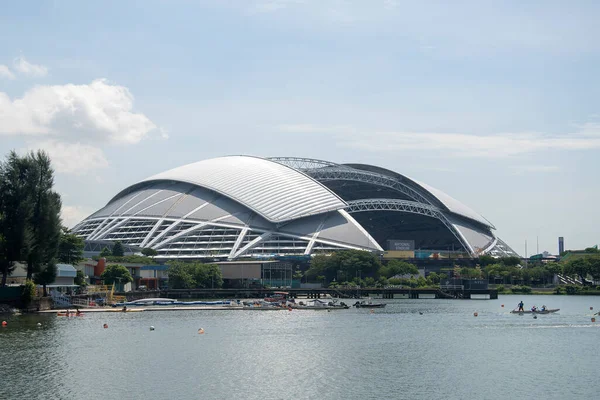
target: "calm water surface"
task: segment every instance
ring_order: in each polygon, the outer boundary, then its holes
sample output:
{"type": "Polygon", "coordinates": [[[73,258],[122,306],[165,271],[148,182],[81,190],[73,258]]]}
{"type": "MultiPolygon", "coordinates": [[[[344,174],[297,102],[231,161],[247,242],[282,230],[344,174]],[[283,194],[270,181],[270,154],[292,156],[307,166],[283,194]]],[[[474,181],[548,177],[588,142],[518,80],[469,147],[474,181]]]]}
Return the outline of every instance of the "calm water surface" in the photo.
{"type": "Polygon", "coordinates": [[[14,316],[6,318],[10,326],[0,329],[0,398],[15,399],[390,399],[598,399],[600,321],[592,324],[590,315],[600,309],[600,297],[532,296],[501,296],[500,300],[484,301],[454,300],[385,300],[389,305],[382,310],[354,309],[328,312],[318,311],[197,311],[88,314],[78,318],[60,318],[52,315],[14,316]],[[559,313],[537,317],[512,315],[508,313],[522,298],[527,308],[534,304],[562,309],[559,313]],[[204,335],[196,334],[200,326],[206,331],[204,335]]]}

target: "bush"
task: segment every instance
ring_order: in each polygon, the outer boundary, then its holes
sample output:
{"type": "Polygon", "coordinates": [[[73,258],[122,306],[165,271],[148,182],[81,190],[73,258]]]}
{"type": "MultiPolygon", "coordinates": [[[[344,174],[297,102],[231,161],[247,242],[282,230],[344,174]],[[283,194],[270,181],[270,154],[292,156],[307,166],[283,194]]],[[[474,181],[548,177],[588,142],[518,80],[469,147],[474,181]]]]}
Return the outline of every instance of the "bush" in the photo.
{"type": "Polygon", "coordinates": [[[505,287],[502,285],[498,285],[496,288],[498,292],[499,293],[503,293],[505,291],[505,287]]]}
{"type": "Polygon", "coordinates": [[[559,286],[558,286],[554,289],[554,293],[558,295],[564,294],[563,293],[562,288],[559,286]]]}
{"type": "Polygon", "coordinates": [[[531,293],[531,287],[523,285],[523,286],[516,285],[511,288],[511,290],[513,293],[517,293],[526,294],[531,293]]]}
{"type": "Polygon", "coordinates": [[[36,286],[33,281],[29,280],[28,279],[22,287],[21,299],[25,307],[29,306],[36,295],[36,286]]]}
{"type": "Polygon", "coordinates": [[[575,285],[566,285],[565,288],[566,293],[569,295],[573,295],[578,293],[579,291],[579,287],[575,285]]]}

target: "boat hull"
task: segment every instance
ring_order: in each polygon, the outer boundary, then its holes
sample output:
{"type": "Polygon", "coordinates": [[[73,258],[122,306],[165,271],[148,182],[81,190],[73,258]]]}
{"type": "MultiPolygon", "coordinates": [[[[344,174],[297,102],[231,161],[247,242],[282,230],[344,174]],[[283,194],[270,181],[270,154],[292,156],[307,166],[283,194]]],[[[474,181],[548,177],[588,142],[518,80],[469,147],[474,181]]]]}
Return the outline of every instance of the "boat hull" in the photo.
{"type": "Polygon", "coordinates": [[[516,314],[547,314],[554,313],[560,310],[561,309],[547,309],[549,310],[541,311],[533,311],[529,310],[521,311],[515,310],[511,311],[511,313],[516,314]]]}

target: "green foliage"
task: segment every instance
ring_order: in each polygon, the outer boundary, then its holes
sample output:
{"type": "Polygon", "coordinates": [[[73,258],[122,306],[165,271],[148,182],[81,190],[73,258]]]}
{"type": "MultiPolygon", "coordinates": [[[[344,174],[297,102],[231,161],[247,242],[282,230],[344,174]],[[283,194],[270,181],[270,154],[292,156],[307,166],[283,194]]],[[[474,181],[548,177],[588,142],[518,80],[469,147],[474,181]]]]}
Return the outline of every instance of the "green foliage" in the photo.
{"type": "Polygon", "coordinates": [[[43,285],[43,296],[46,297],[47,293],[46,286],[53,283],[56,279],[57,275],[57,268],[55,262],[50,262],[44,266],[41,270],[34,275],[34,282],[39,285],[43,285]]]}
{"type": "Polygon", "coordinates": [[[554,290],[554,294],[559,295],[563,294],[563,291],[561,287],[559,286],[557,286],[554,290]]]}
{"type": "Polygon", "coordinates": [[[13,152],[9,153],[6,161],[0,164],[0,217],[2,221],[0,228],[0,269],[2,275],[2,286],[6,283],[7,275],[12,272],[15,261],[27,261],[27,278],[31,279],[34,273],[40,271],[44,265],[57,256],[58,246],[60,235],[60,216],[61,202],[60,197],[53,189],[54,175],[49,156],[44,151],[32,152],[22,157],[13,152]]]}
{"type": "Polygon", "coordinates": [[[134,281],[130,273],[125,266],[116,264],[113,265],[108,265],[101,275],[102,279],[106,285],[111,285],[115,283],[125,284],[134,281]]]}
{"type": "Polygon", "coordinates": [[[579,287],[575,285],[567,285],[566,284],[565,289],[566,294],[571,295],[577,294],[579,291],[579,287]]]}
{"type": "Polygon", "coordinates": [[[357,250],[344,250],[333,253],[329,256],[322,255],[318,255],[312,258],[310,267],[305,274],[307,278],[314,281],[327,283],[333,280],[342,281],[351,280],[358,277],[363,278],[370,277],[376,277],[381,264],[376,256],[370,252],[357,250]]]}
{"type": "Polygon", "coordinates": [[[484,267],[488,265],[494,264],[497,263],[497,260],[493,257],[489,255],[480,255],[478,259],[478,264],[484,267]]]}
{"type": "Polygon", "coordinates": [[[584,252],[586,253],[595,254],[600,254],[600,250],[596,247],[587,247],[589,248],[585,248],[584,252]]]}
{"type": "Polygon", "coordinates": [[[124,249],[122,244],[120,241],[116,241],[113,245],[111,253],[111,255],[116,257],[120,257],[124,256],[124,249]]]}
{"type": "Polygon", "coordinates": [[[58,259],[59,263],[75,265],[84,259],[83,255],[84,241],[81,237],[70,232],[68,228],[62,226],[58,249],[58,259]]]}
{"type": "Polygon", "coordinates": [[[105,246],[101,251],[99,255],[99,257],[103,257],[103,258],[107,257],[112,256],[112,254],[110,250],[105,246]]]}
{"type": "Polygon", "coordinates": [[[150,248],[143,248],[141,251],[141,252],[144,256],[151,257],[151,258],[156,256],[157,254],[158,256],[158,251],[154,249],[150,248]]]}
{"type": "Polygon", "coordinates": [[[76,275],[76,276],[74,279],[74,284],[78,285],[79,286],[86,286],[87,284],[85,280],[85,276],[82,270],[77,270],[76,275]]]}
{"type": "Polygon", "coordinates": [[[169,280],[169,287],[175,289],[204,288],[219,288],[223,286],[223,281],[221,271],[217,264],[205,264],[197,262],[187,262],[176,261],[169,264],[168,274],[169,280]]]}
{"type": "Polygon", "coordinates": [[[513,257],[515,256],[511,257],[504,257],[500,259],[502,264],[509,267],[514,267],[520,264],[521,263],[521,259],[518,257],[513,257]]]}
{"type": "Polygon", "coordinates": [[[22,286],[21,299],[26,308],[29,304],[30,304],[35,297],[36,293],[36,286],[32,280],[26,280],[25,284],[22,286]]]}
{"type": "Polygon", "coordinates": [[[501,285],[498,285],[496,288],[498,292],[499,293],[503,293],[505,290],[505,286],[501,285]]]}
{"type": "Polygon", "coordinates": [[[511,288],[511,290],[513,293],[517,293],[526,294],[531,293],[531,287],[523,285],[523,286],[516,285],[511,288]]]}
{"type": "Polygon", "coordinates": [[[404,261],[398,260],[390,260],[386,265],[379,268],[379,275],[389,278],[393,277],[397,275],[416,275],[419,273],[417,267],[410,263],[404,261]]]}

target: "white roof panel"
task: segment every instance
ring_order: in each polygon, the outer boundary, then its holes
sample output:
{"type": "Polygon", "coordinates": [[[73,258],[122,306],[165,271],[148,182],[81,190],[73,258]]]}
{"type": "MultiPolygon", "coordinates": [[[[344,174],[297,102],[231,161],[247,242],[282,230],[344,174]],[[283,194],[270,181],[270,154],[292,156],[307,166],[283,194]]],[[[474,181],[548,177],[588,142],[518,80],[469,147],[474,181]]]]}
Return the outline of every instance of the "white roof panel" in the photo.
{"type": "Polygon", "coordinates": [[[476,221],[491,228],[496,228],[489,221],[469,207],[440,190],[411,178],[410,179],[422,187],[434,196],[452,212],[476,221]]]}
{"type": "Polygon", "coordinates": [[[348,205],[340,198],[326,187],[301,172],[277,162],[261,158],[248,156],[227,156],[200,161],[182,166],[153,176],[141,182],[161,180],[168,180],[185,182],[210,189],[234,200],[246,206],[271,222],[276,223],[284,222],[306,216],[344,208],[348,205]]]}

